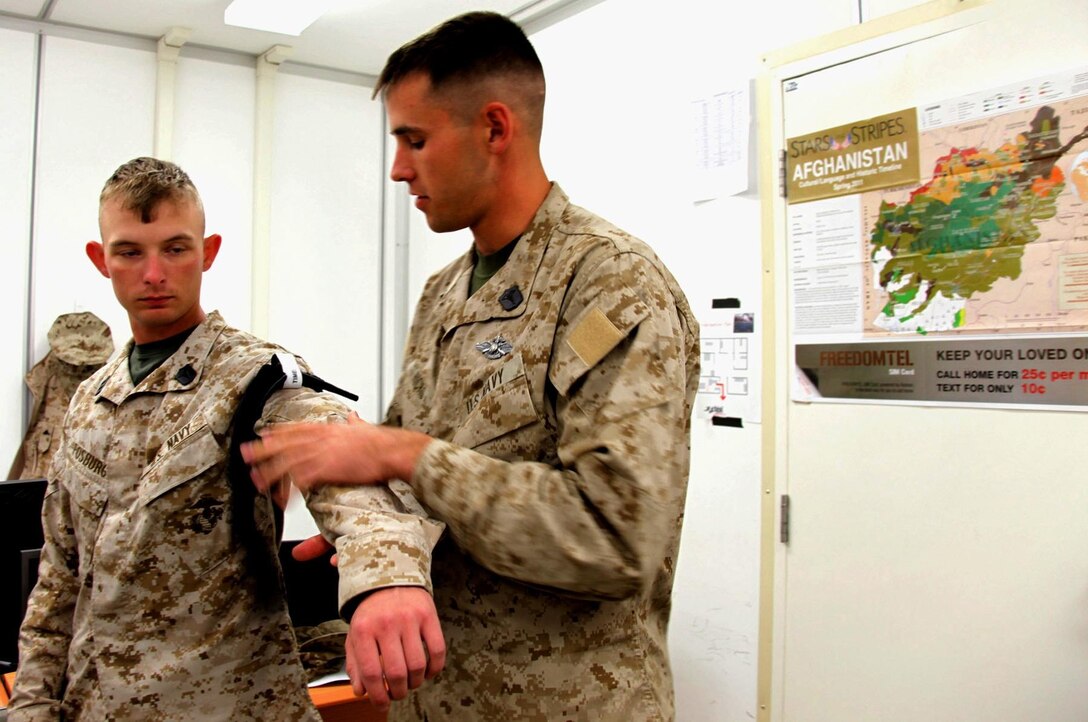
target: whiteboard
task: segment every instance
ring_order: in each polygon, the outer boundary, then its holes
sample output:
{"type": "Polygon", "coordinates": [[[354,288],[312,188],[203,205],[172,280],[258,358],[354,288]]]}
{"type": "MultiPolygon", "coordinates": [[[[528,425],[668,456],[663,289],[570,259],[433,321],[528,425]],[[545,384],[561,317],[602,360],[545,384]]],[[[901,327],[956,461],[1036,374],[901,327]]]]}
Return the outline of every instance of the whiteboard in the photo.
{"type": "MultiPolygon", "coordinates": [[[[776,200],[777,316],[780,320],[776,374],[781,433],[776,444],[776,493],[790,495],[790,538],[775,553],[773,719],[805,722],[946,720],[1020,722],[1078,722],[1088,718],[1088,542],[1084,531],[1088,492],[1083,466],[1086,413],[852,404],[791,403],[784,383],[790,373],[784,225],[785,204],[776,200]]],[[[863,118],[1088,63],[1088,4],[1075,0],[1036,3],[1012,0],[989,3],[978,17],[942,20],[896,35],[783,65],[776,69],[777,140],[863,118]]]]}

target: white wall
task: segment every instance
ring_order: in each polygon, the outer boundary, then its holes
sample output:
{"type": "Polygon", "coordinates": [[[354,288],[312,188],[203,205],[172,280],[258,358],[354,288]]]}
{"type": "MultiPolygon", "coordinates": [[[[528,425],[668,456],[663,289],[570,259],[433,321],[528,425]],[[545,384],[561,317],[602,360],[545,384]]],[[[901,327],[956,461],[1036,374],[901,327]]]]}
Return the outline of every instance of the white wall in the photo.
{"type": "Polygon", "coordinates": [[[373,421],[380,416],[378,393],[381,285],[382,167],[381,104],[370,99],[372,87],[280,72],[277,83],[272,202],[272,274],[269,328],[269,336],[303,356],[323,379],[361,396],[356,408],[362,417],[373,421]]]}
{"type": "Polygon", "coordinates": [[[201,193],[206,215],[206,234],[219,233],[224,240],[214,264],[202,281],[202,300],[205,310],[219,309],[227,323],[246,329],[250,323],[252,282],[250,271],[253,225],[253,205],[255,78],[253,63],[230,57],[217,61],[181,56],[177,62],[171,159],[185,169],[201,193]]]}
{"type": "Polygon", "coordinates": [[[31,331],[35,362],[49,350],[45,335],[58,314],[90,310],[109,324],[118,347],[129,335],[127,317],[114,299],[109,281],[99,275],[83,252],[86,242],[99,239],[97,224],[98,196],[103,184],[117,166],[130,158],[151,153],[156,58],[150,47],[117,46],[60,37],[44,37],[42,58],[33,241],[33,273],[30,305],[34,316],[31,331]]]}
{"type": "Polygon", "coordinates": [[[29,370],[27,325],[29,308],[27,303],[29,280],[33,144],[35,94],[36,42],[32,35],[0,29],[0,98],[4,99],[0,106],[0,180],[0,240],[5,250],[9,270],[0,289],[0,306],[6,310],[0,319],[0,338],[4,338],[7,351],[0,355],[0,405],[8,412],[0,416],[0,471],[5,473],[20,444],[25,429],[24,404],[25,390],[24,375],[29,370]]]}

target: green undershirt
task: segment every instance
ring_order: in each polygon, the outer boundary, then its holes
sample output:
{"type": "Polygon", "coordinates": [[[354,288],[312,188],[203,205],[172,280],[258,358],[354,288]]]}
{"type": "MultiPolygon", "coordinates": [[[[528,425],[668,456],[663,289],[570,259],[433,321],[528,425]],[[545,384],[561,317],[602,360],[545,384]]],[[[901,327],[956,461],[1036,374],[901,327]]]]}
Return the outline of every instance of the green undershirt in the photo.
{"type": "Polygon", "coordinates": [[[518,239],[516,238],[498,250],[490,255],[481,255],[478,251],[475,253],[476,261],[470,281],[469,298],[503,267],[517,244],[518,239]]]}
{"type": "Polygon", "coordinates": [[[134,345],[128,360],[129,371],[134,385],[138,384],[178,350],[196,327],[195,326],[169,338],[143,344],[134,345]]]}

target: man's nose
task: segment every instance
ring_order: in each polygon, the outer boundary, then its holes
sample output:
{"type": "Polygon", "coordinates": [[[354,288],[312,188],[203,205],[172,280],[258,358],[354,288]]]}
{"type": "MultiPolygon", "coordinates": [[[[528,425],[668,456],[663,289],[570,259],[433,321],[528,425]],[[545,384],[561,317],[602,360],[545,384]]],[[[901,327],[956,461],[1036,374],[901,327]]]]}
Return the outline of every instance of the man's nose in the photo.
{"type": "Polygon", "coordinates": [[[390,174],[391,179],[395,182],[411,182],[415,176],[414,170],[407,161],[406,157],[406,151],[402,148],[398,148],[395,153],[390,174]]]}
{"type": "Polygon", "coordinates": [[[156,254],[148,254],[144,270],[144,282],[148,284],[158,284],[164,282],[164,266],[160,257],[156,254]]]}

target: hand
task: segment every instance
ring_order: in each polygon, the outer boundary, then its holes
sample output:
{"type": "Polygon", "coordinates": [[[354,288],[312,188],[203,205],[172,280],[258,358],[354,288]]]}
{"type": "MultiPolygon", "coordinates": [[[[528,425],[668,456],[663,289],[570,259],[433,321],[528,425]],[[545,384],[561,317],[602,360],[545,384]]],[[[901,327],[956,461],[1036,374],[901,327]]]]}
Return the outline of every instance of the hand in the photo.
{"type": "Polygon", "coordinates": [[[365,692],[373,705],[382,710],[388,709],[391,700],[405,699],[410,689],[416,689],[427,679],[431,679],[444,668],[446,648],[433,599],[423,587],[388,587],[373,592],[363,599],[353,614],[346,645],[347,669],[355,695],[360,696],[365,692]]]}
{"type": "MultiPolygon", "coordinates": [[[[292,548],[292,556],[296,561],[305,562],[320,558],[335,548],[324,537],[318,534],[300,542],[292,548]]],[[[338,555],[333,554],[329,562],[334,566],[338,566],[338,555]]]]}
{"type": "Polygon", "coordinates": [[[419,432],[369,424],[352,413],[347,423],[281,424],[264,428],[259,440],[243,444],[241,448],[243,458],[250,467],[251,479],[262,493],[279,485],[292,483],[304,492],[320,484],[362,484],[381,483],[395,477],[409,482],[418,457],[432,438],[419,432]]]}

